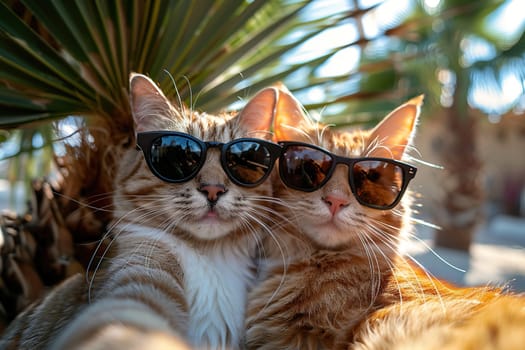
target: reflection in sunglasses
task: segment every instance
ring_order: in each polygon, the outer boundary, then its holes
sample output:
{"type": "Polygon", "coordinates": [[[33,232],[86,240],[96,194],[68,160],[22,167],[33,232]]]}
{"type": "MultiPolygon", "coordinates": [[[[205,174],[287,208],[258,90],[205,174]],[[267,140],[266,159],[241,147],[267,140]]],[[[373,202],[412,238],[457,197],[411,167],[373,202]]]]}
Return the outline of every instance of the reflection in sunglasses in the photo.
{"type": "Polygon", "coordinates": [[[285,185],[297,190],[309,192],[317,190],[323,186],[331,178],[337,164],[344,164],[348,166],[348,179],[350,187],[357,200],[363,205],[379,209],[390,209],[398,203],[409,182],[415,175],[417,169],[407,164],[389,158],[349,158],[336,155],[312,145],[292,141],[279,143],[285,148],[280,158],[280,172],[281,178],[285,185]]]}
{"type": "Polygon", "coordinates": [[[177,183],[187,181],[195,177],[202,167],[206,159],[206,153],[209,148],[219,148],[221,152],[221,164],[228,177],[235,183],[242,186],[256,186],[266,179],[273,167],[275,161],[281,152],[281,147],[273,143],[263,140],[247,138],[239,139],[226,143],[222,143],[214,141],[204,142],[188,134],[172,131],[154,131],[137,134],[137,144],[144,153],[147,164],[155,175],[165,181],[177,183]]]}

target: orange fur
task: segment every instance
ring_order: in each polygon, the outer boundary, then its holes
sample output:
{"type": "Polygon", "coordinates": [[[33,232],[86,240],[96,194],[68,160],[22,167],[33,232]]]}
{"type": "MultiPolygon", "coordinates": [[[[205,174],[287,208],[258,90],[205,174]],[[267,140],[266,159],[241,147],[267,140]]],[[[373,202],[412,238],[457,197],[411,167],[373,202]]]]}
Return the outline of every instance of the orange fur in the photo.
{"type": "MultiPolygon", "coordinates": [[[[345,349],[352,340],[352,330],[379,307],[379,303],[391,278],[401,231],[409,229],[409,198],[392,210],[376,210],[361,206],[353,196],[348,181],[348,168],[339,166],[330,179],[321,189],[310,193],[302,192],[286,188],[278,179],[274,178],[274,195],[286,204],[281,210],[281,216],[288,219],[275,229],[273,241],[268,238],[261,259],[262,270],[261,281],[249,296],[246,338],[248,349],[345,349]],[[347,204],[333,215],[324,198],[331,195],[344,199],[347,204]]],[[[389,149],[403,150],[409,143],[413,133],[411,128],[395,128],[399,120],[410,119],[405,125],[414,126],[420,101],[410,102],[396,110],[376,128],[370,131],[340,132],[311,123],[303,114],[299,104],[287,92],[282,92],[279,97],[274,129],[279,140],[291,140],[314,143],[342,156],[355,157],[389,149]],[[388,136],[393,130],[399,134],[388,136]]],[[[375,191],[374,196],[384,195],[375,191]]]]}
{"type": "MultiPolygon", "coordinates": [[[[347,170],[341,165],[322,189],[309,193],[287,189],[275,176],[274,183],[274,195],[287,203],[280,211],[285,220],[277,225],[273,240],[265,242],[264,254],[261,258],[261,273],[259,282],[249,296],[246,339],[248,349],[473,349],[481,348],[494,349],[518,348],[519,334],[525,334],[525,324],[506,325],[511,321],[523,321],[525,298],[506,294],[498,288],[459,288],[433,278],[398,253],[398,244],[411,230],[410,193],[406,193],[401,203],[395,209],[384,211],[365,208],[357,203],[349,188],[347,170]],[[331,217],[323,197],[337,195],[347,203],[331,217]],[[491,312],[505,323],[501,324],[490,320],[491,312]],[[483,333],[476,338],[476,332],[483,333]]],[[[413,137],[422,98],[416,98],[399,107],[371,131],[337,131],[314,123],[303,114],[300,104],[285,90],[281,89],[274,128],[277,140],[292,140],[306,142],[321,146],[333,153],[346,157],[371,156],[402,158],[413,137]]]]}

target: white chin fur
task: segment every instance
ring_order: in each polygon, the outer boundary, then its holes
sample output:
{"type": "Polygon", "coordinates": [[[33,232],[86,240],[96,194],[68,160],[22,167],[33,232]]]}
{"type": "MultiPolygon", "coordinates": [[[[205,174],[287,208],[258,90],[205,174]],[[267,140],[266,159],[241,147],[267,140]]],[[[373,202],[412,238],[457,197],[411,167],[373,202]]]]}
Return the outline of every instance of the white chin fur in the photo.
{"type": "Polygon", "coordinates": [[[347,243],[352,240],[352,233],[348,230],[341,230],[336,227],[333,223],[328,223],[321,225],[309,225],[307,229],[305,229],[307,235],[318,244],[325,247],[331,248],[339,246],[347,243]]]}
{"type": "Polygon", "coordinates": [[[203,220],[203,222],[197,223],[188,228],[192,235],[199,239],[204,240],[212,240],[220,238],[226,236],[230,233],[235,229],[235,225],[230,221],[211,221],[203,220]]]}

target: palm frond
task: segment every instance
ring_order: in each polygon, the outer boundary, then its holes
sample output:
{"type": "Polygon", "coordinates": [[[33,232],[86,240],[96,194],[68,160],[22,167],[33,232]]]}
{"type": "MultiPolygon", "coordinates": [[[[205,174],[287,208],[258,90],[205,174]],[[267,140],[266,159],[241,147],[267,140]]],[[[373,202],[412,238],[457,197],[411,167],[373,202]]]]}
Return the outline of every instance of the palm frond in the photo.
{"type": "MultiPolygon", "coordinates": [[[[58,118],[68,115],[100,115],[118,124],[128,117],[127,84],[129,72],[137,71],[149,74],[161,83],[168,95],[175,95],[175,88],[165,72],[169,72],[178,82],[188,79],[192,87],[200,93],[203,103],[234,92],[232,81],[238,82],[235,76],[247,68],[250,76],[277,60],[287,51],[299,43],[299,38],[285,49],[272,41],[284,32],[302,26],[293,20],[309,1],[257,1],[248,2],[235,0],[194,2],[169,0],[146,2],[138,1],[86,2],[56,1],[49,3],[27,0],[22,3],[0,2],[0,62],[5,68],[0,71],[0,127],[11,127],[30,122],[58,118]],[[46,38],[32,28],[24,19],[29,16],[45,29],[46,38]],[[228,89],[223,82],[229,79],[228,89]],[[234,66],[237,71],[228,70],[234,66]]],[[[182,84],[176,88],[184,101],[189,99],[190,89],[182,84]]],[[[306,36],[310,27],[304,25],[306,36]]],[[[221,108],[231,101],[224,101],[221,108]]]]}

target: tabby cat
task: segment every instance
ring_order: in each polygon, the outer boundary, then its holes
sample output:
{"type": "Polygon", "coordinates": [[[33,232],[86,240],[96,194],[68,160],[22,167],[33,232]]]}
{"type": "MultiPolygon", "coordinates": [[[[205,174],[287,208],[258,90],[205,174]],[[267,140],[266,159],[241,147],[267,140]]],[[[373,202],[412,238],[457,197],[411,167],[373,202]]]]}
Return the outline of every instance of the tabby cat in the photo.
{"type": "MultiPolygon", "coordinates": [[[[279,163],[280,179],[274,180],[274,195],[284,201],[281,216],[289,218],[287,222],[276,229],[272,238],[265,241],[264,255],[260,257],[261,271],[258,284],[249,295],[246,325],[246,343],[248,349],[417,349],[440,348],[446,344],[451,348],[462,348],[463,334],[486,331],[489,327],[484,307],[501,302],[520,306],[513,315],[506,314],[510,320],[525,320],[525,302],[523,298],[509,296],[501,299],[499,289],[479,288],[455,288],[429,276],[400,255],[398,249],[400,241],[411,233],[410,193],[402,194],[416,169],[400,162],[411,145],[422,101],[422,96],[409,101],[392,112],[372,130],[340,131],[313,122],[304,114],[301,105],[285,90],[281,88],[274,126],[276,141],[283,141],[284,150],[279,163]],[[448,342],[444,334],[452,328],[458,329],[454,339],[448,342]]],[[[515,328],[525,332],[524,325],[515,328]]]]}
{"type": "Polygon", "coordinates": [[[39,304],[34,306],[15,320],[3,337],[2,348],[143,348],[150,347],[233,349],[240,348],[243,334],[246,298],[255,278],[254,258],[258,242],[269,232],[268,219],[273,210],[272,186],[270,181],[266,181],[280,152],[280,147],[268,141],[277,95],[276,90],[271,88],[263,90],[250,100],[238,115],[226,113],[216,116],[173,106],[153,81],[139,73],[130,77],[130,101],[137,134],[137,144],[123,150],[115,181],[114,204],[115,211],[109,234],[112,240],[94,277],[88,283],[78,275],[67,281],[39,304]]]}

